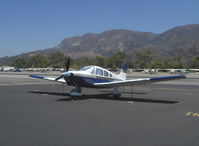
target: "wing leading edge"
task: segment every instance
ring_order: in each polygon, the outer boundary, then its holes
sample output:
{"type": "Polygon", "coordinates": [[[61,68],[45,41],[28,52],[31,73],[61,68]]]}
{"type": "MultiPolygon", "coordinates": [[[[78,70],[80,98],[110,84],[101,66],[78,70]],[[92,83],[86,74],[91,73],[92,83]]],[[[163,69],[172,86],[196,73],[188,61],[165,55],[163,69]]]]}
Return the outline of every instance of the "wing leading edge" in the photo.
{"type": "Polygon", "coordinates": [[[55,79],[57,78],[50,77],[46,77],[35,75],[29,75],[29,77],[33,77],[34,78],[46,80],[58,82],[65,83],[66,82],[63,78],[58,80],[55,79]]]}
{"type": "MultiPolygon", "coordinates": [[[[144,78],[134,79],[122,81],[102,82],[104,83],[95,83],[94,82],[93,87],[98,88],[112,88],[122,86],[139,85],[149,83],[159,82],[173,80],[182,79],[187,77],[182,75],[178,75],[176,76],[168,76],[158,77],[144,78]]],[[[47,80],[56,82],[65,83],[67,82],[62,78],[58,80],[55,79],[57,78],[50,77],[46,77],[35,75],[28,75],[31,77],[39,79],[47,80]]]]}
{"type": "Polygon", "coordinates": [[[178,75],[176,76],[168,76],[158,77],[144,78],[134,79],[122,81],[115,81],[103,83],[94,83],[94,86],[97,88],[110,88],[122,86],[137,85],[149,83],[158,82],[165,81],[174,80],[186,78],[187,77],[182,75],[178,75]]]}

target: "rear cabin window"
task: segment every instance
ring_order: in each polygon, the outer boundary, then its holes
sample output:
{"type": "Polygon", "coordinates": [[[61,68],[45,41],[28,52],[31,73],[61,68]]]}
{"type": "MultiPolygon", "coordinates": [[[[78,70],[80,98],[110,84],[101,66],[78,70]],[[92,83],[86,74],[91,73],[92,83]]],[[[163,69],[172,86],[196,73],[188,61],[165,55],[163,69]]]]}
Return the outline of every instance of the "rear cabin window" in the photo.
{"type": "Polygon", "coordinates": [[[104,71],[104,76],[107,76],[108,78],[108,72],[106,71],[104,71]]]}
{"type": "Polygon", "coordinates": [[[98,68],[96,68],[96,75],[104,76],[103,75],[103,70],[98,68]]]}

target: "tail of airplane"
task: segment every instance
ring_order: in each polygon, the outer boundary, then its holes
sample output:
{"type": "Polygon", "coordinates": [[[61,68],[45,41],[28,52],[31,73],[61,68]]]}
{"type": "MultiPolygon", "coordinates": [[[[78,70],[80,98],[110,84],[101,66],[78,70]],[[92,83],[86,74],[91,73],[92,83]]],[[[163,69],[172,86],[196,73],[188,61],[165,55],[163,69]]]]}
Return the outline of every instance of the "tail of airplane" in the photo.
{"type": "Polygon", "coordinates": [[[119,78],[123,79],[121,80],[126,80],[126,76],[128,68],[128,64],[126,62],[122,64],[122,69],[119,75],[119,78]]]}

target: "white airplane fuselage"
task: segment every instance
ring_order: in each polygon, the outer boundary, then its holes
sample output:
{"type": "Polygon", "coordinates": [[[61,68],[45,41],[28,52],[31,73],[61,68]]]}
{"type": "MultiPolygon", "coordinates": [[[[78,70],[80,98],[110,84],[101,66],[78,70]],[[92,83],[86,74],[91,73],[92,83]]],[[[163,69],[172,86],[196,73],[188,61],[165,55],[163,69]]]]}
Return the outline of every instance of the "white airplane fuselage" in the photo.
{"type": "Polygon", "coordinates": [[[62,73],[63,76],[69,86],[82,87],[93,88],[97,88],[94,85],[94,83],[103,83],[115,81],[123,81],[127,78],[123,78],[120,73],[120,75],[117,75],[107,70],[97,66],[86,66],[90,68],[86,69],[87,70],[81,69],[77,71],[70,71],[62,73]]]}

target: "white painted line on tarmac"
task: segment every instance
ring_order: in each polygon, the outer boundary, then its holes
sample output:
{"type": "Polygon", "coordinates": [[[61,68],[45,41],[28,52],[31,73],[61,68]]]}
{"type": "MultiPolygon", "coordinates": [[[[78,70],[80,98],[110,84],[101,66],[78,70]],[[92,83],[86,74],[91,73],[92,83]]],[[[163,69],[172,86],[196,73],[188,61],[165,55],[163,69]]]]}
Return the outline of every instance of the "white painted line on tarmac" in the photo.
{"type": "Polygon", "coordinates": [[[186,112],[186,116],[197,117],[199,117],[199,113],[193,112],[186,112]]]}

